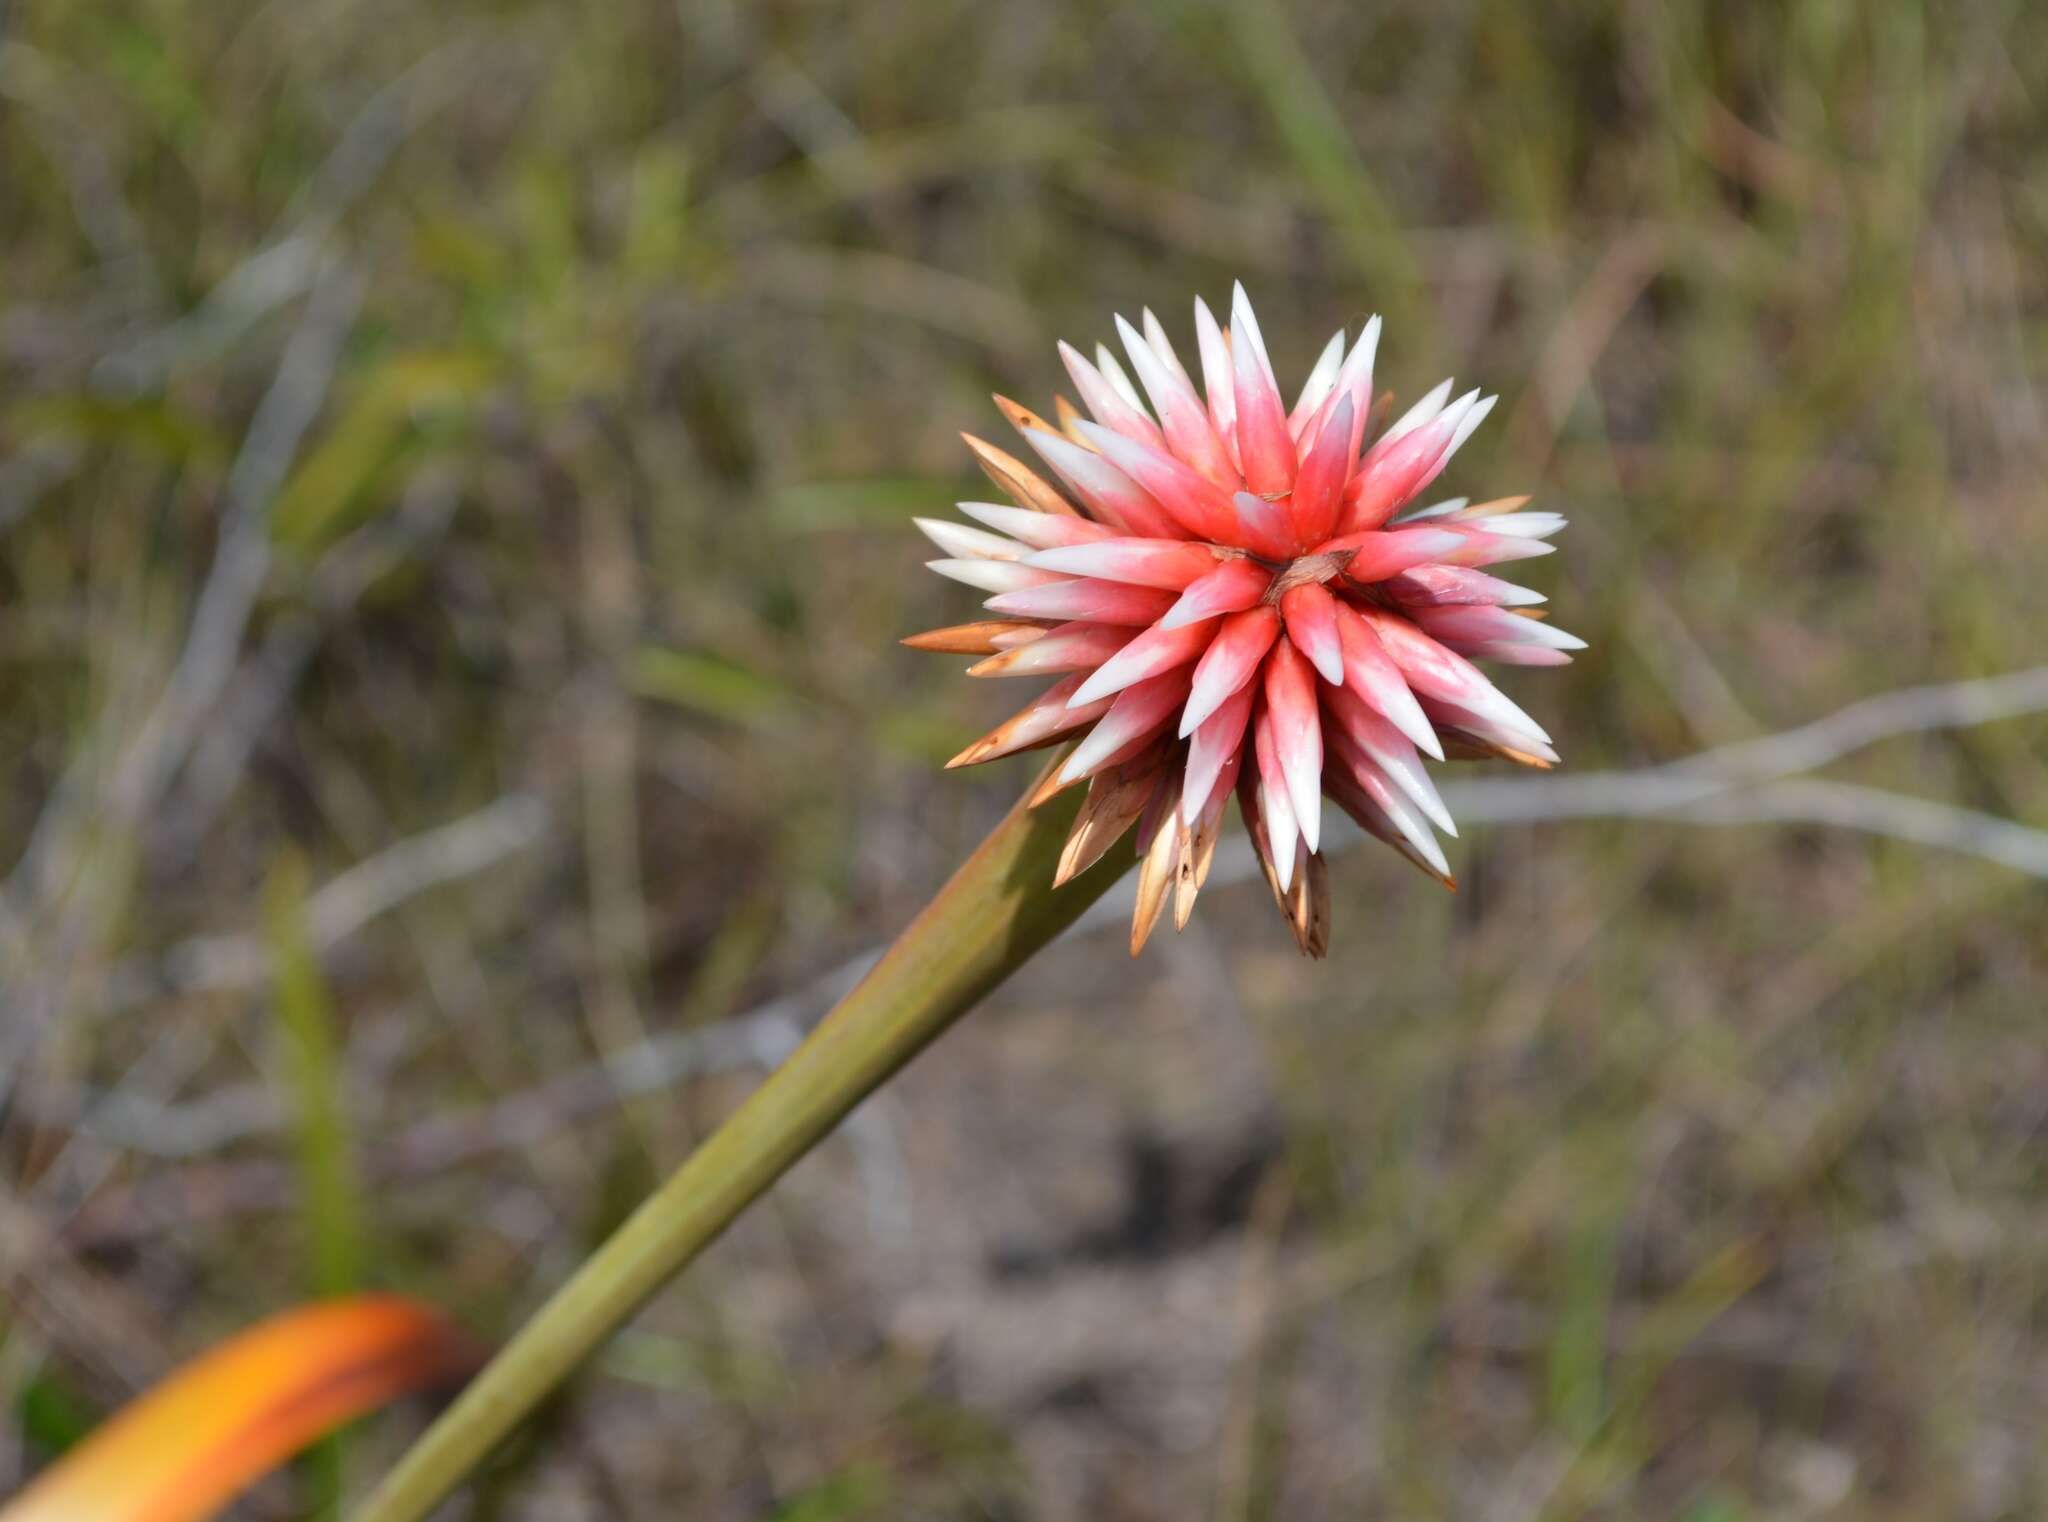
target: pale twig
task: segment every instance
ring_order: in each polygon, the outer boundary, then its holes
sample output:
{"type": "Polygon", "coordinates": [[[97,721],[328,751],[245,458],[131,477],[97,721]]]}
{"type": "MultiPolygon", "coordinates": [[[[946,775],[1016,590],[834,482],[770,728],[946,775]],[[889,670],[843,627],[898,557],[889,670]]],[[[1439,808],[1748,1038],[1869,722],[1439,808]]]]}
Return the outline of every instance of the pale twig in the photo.
{"type": "Polygon", "coordinates": [[[7,990],[0,1036],[0,1103],[20,1076],[61,1000],[75,964],[125,896],[105,868],[124,858],[182,767],[239,665],[241,645],[271,565],[267,510],[324,401],[366,286],[362,274],[336,260],[317,286],[251,422],[225,484],[219,545],[193,611],[186,640],[157,699],[137,727],[125,732],[119,705],[111,705],[54,788],[12,873],[0,888],[0,943],[14,968],[35,968],[7,990]]]}
{"type": "Polygon", "coordinates": [[[272,619],[260,646],[244,660],[186,765],[151,846],[152,865],[161,873],[181,868],[199,848],[246,773],[250,757],[289,698],[320,645],[328,621],[351,608],[366,588],[446,526],[453,513],[457,494],[445,472],[424,470],[406,490],[396,515],[376,517],[322,555],[312,573],[301,606],[272,619]]]}
{"type": "Polygon", "coordinates": [[[1809,724],[1758,739],[1734,743],[1656,767],[1624,772],[1588,773],[1540,779],[1492,779],[1459,783],[1445,789],[1447,801],[1455,791],[1457,811],[1475,819],[1503,822],[1671,812],[1738,787],[1809,772],[1887,737],[1968,726],[2048,711],[2048,665],[1996,677],[1902,689],[1861,700],[1809,724]]]}
{"type": "MultiPolygon", "coordinates": [[[[308,935],[315,951],[328,952],[372,921],[433,888],[483,872],[537,842],[550,823],[547,802],[533,793],[514,793],[460,819],[399,842],[337,875],[310,896],[306,908],[308,935]]],[[[271,975],[268,942],[256,935],[226,934],[183,941],[150,967],[128,964],[112,973],[107,1003],[113,1008],[126,1007],[166,993],[222,992],[258,988],[271,975]]]]}
{"type": "Polygon", "coordinates": [[[1825,779],[1792,779],[1712,800],[1680,816],[1704,824],[1766,823],[1819,825],[1854,830],[1978,857],[2042,879],[2048,879],[2048,832],[1973,810],[1875,788],[1825,779]]]}
{"type": "Polygon", "coordinates": [[[286,474],[302,438],[323,403],[365,286],[360,273],[338,266],[317,291],[282,357],[276,377],[260,403],[228,477],[220,545],[195,607],[188,636],[159,700],[113,762],[109,784],[89,799],[90,785],[104,759],[93,744],[59,783],[0,898],[0,906],[20,917],[50,892],[70,853],[57,848],[78,825],[104,822],[122,830],[146,814],[183,760],[234,670],[241,641],[271,561],[265,518],[270,500],[286,474]]]}

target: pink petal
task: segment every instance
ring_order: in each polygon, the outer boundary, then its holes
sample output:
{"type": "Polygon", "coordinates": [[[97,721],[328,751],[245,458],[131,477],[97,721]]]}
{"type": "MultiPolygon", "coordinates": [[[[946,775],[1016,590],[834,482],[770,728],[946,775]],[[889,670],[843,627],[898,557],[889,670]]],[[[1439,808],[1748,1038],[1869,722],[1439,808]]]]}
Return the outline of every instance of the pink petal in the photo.
{"type": "Polygon", "coordinates": [[[1440,560],[1444,555],[1459,552],[1465,547],[1463,537],[1455,531],[1432,526],[1385,530],[1372,530],[1340,536],[1320,547],[1321,552],[1352,551],[1343,573],[1351,580],[1365,585],[1378,582],[1420,564],[1440,560]]]}
{"type": "Polygon", "coordinates": [[[1117,530],[1105,524],[1072,515],[1046,513],[1034,509],[979,502],[962,502],[955,505],[963,514],[1032,548],[1048,548],[1116,537],[1117,530]]]}
{"type": "Polygon", "coordinates": [[[1384,430],[1375,447],[1387,447],[1406,434],[1431,422],[1442,413],[1450,396],[1453,383],[1452,378],[1446,378],[1416,401],[1410,408],[1384,430]]]}
{"type": "Polygon", "coordinates": [[[1340,689],[1326,696],[1326,705],[1332,721],[1332,732],[1364,752],[1437,826],[1455,837],[1455,825],[1413,744],[1389,722],[1349,689],[1340,689]]]}
{"type": "Polygon", "coordinates": [[[1340,524],[1345,533],[1380,527],[1417,493],[1430,475],[1456,426],[1455,421],[1447,423],[1441,418],[1390,439],[1384,437],[1371,448],[1347,486],[1340,524]]]}
{"type": "Polygon", "coordinates": [[[1298,551],[1292,521],[1285,509],[1277,503],[1241,490],[1231,499],[1236,523],[1232,541],[1253,552],[1271,559],[1292,559],[1298,551]]]}
{"type": "Polygon", "coordinates": [[[1078,781],[1111,762],[1122,749],[1164,727],[1175,709],[1180,706],[1189,689],[1189,670],[1182,666],[1127,688],[1115,697],[1094,728],[1069,757],[1059,775],[1064,782],[1078,781]]]}
{"type": "Polygon", "coordinates": [[[1344,661],[1338,629],[1336,601],[1322,585],[1302,584],[1289,589],[1280,599],[1280,608],[1289,638],[1327,682],[1340,686],[1344,680],[1344,661]]]}
{"type": "Polygon", "coordinates": [[[1076,620],[1122,625],[1149,625],[1156,622],[1173,604],[1172,594],[1160,590],[1092,579],[1070,579],[1003,594],[987,601],[986,607],[1013,617],[1076,620]]]}
{"type": "Polygon", "coordinates": [[[1534,646],[1560,652],[1586,648],[1583,640],[1549,624],[1490,606],[1415,607],[1408,615],[1428,636],[1455,647],[1460,643],[1501,643],[1534,646]]]}
{"type": "Polygon", "coordinates": [[[1542,541],[1444,523],[1441,528],[1464,535],[1464,545],[1440,558],[1447,564],[1464,567],[1478,567],[1544,556],[1555,552],[1555,546],[1542,541]]]}
{"type": "Polygon", "coordinates": [[[1361,751],[1344,744],[1338,749],[1343,775],[1353,781],[1374,806],[1379,816],[1392,826],[1402,840],[1440,876],[1449,878],[1448,862],[1422,814],[1393,784],[1376,763],[1361,751]]]}
{"type": "Polygon", "coordinates": [[[1228,497],[1213,483],[1162,448],[1153,447],[1091,423],[1078,424],[1083,437],[1122,473],[1134,482],[1181,527],[1172,537],[1194,536],[1213,541],[1228,542],[1235,521],[1228,497]]]}
{"type": "Polygon", "coordinates": [[[1461,731],[1478,739],[1532,755],[1554,764],[1559,760],[1558,754],[1548,741],[1518,726],[1501,722],[1455,703],[1425,696],[1420,701],[1433,722],[1448,732],[1461,731]]]}
{"type": "Polygon", "coordinates": [[[1188,537],[1143,489],[1109,460],[1058,435],[1036,428],[1023,430],[1026,440],[1094,516],[1123,533],[1148,537],[1179,538],[1188,537]]]}
{"type": "Polygon", "coordinates": [[[948,578],[979,589],[997,593],[1007,593],[1057,582],[1061,577],[1056,573],[1010,561],[974,558],[945,558],[925,562],[928,568],[948,578]]]}
{"type": "Polygon", "coordinates": [[[1078,705],[1117,693],[1134,684],[1195,660],[1208,647],[1214,632],[1204,624],[1171,629],[1155,626],[1134,638],[1090,676],[1070,701],[1078,705]]]}
{"type": "Polygon", "coordinates": [[[1195,320],[1205,393],[1213,429],[1236,461],[1234,389],[1229,341],[1222,332],[1205,301],[1198,296],[1194,301],[1195,320]]]}
{"type": "Polygon", "coordinates": [[[1002,651],[968,668],[968,674],[979,677],[1045,675],[1073,671],[1093,671],[1130,643],[1134,637],[1131,627],[1076,621],[1060,625],[1016,646],[1002,651]]]}
{"type": "Polygon", "coordinates": [[[1321,807],[1321,779],[1323,755],[1322,726],[1314,673],[1308,662],[1284,635],[1278,639],[1264,664],[1264,695],[1278,761],[1298,825],[1311,854],[1318,850],[1321,807]]]}
{"type": "Polygon", "coordinates": [[[1159,361],[1179,383],[1192,393],[1194,388],[1188,373],[1179,358],[1165,329],[1148,306],[1140,313],[1145,340],[1159,361]]]}
{"type": "Polygon", "coordinates": [[[1421,749],[1441,761],[1443,749],[1408,682],[1359,610],[1347,604],[1339,604],[1339,633],[1345,660],[1345,685],[1392,723],[1421,749]]]}
{"type": "Polygon", "coordinates": [[[1028,705],[947,763],[949,768],[977,764],[1026,749],[1106,715],[1112,706],[1112,699],[1080,709],[1067,707],[1068,700],[1084,678],[1077,674],[1061,680],[1028,705]]]}
{"type": "Polygon", "coordinates": [[[1430,421],[1402,434],[1392,430],[1369,451],[1347,490],[1342,523],[1347,531],[1378,527],[1435,479],[1454,452],[1491,410],[1497,398],[1481,399],[1475,390],[1458,399],[1430,421]]]}
{"type": "Polygon", "coordinates": [[[1025,564],[1036,569],[1177,591],[1217,569],[1219,560],[1205,545],[1171,539],[1113,538],[1092,543],[1037,551],[1026,557],[1025,564]]]}
{"type": "Polygon", "coordinates": [[[1262,708],[1254,722],[1254,757],[1257,768],[1257,796],[1272,851],[1271,859],[1282,893],[1290,886],[1296,861],[1296,846],[1300,836],[1299,826],[1293,811],[1270,714],[1262,708]]]}
{"type": "Polygon", "coordinates": [[[1340,398],[1329,425],[1304,456],[1287,506],[1298,543],[1304,546],[1320,545],[1332,534],[1341,505],[1340,496],[1353,459],[1346,453],[1353,419],[1353,407],[1349,397],[1340,398]]]}
{"type": "Polygon", "coordinates": [[[1361,609],[1358,615],[1370,624],[1380,643],[1416,694],[1452,703],[1484,717],[1548,743],[1550,738],[1539,725],[1496,688],[1476,667],[1426,634],[1403,616],[1376,609],[1361,609]]]}
{"type": "Polygon", "coordinates": [[[1353,421],[1346,460],[1355,462],[1372,407],[1373,366],[1380,334],[1381,320],[1375,315],[1367,324],[1343,364],[1330,391],[1314,414],[1301,427],[1297,440],[1297,450],[1303,455],[1319,441],[1323,430],[1341,399],[1349,398],[1353,407],[1353,421]]]}
{"type": "Polygon", "coordinates": [[[1455,888],[1455,881],[1432,837],[1430,842],[1435,861],[1418,850],[1351,775],[1351,760],[1348,756],[1326,774],[1326,793],[1370,835],[1392,847],[1418,867],[1449,887],[1455,888]]]}
{"type": "Polygon", "coordinates": [[[1409,606],[1489,605],[1494,606],[1526,606],[1546,602],[1544,595],[1478,571],[1440,563],[1416,566],[1383,582],[1384,592],[1409,606]]]}
{"type": "Polygon", "coordinates": [[[1232,695],[1211,716],[1195,727],[1189,740],[1182,805],[1183,819],[1191,825],[1208,801],[1215,795],[1228,762],[1238,755],[1255,699],[1255,687],[1248,682],[1232,695]]]}
{"type": "Polygon", "coordinates": [[[1091,414],[1099,423],[1133,439],[1163,447],[1163,437],[1157,425],[1122,396],[1098,368],[1067,343],[1062,341],[1057,345],[1060,356],[1091,414]]]}
{"type": "Polygon", "coordinates": [[[1305,380],[1301,391],[1288,417],[1288,425],[1303,455],[1310,446],[1300,444],[1302,432],[1321,412],[1323,404],[1331,395],[1344,358],[1345,333],[1341,328],[1326,344],[1305,380]]]}
{"type": "Polygon", "coordinates": [[[1009,537],[949,520],[913,517],[912,523],[947,556],[959,558],[977,558],[1013,561],[1021,559],[1027,548],[1009,537]]]}
{"type": "MultiPolygon", "coordinates": [[[[1157,351],[1157,345],[1140,336],[1122,317],[1116,318],[1119,333],[1140,381],[1160,418],[1166,449],[1214,485],[1236,487],[1237,471],[1192,385],[1176,361],[1169,365],[1157,351]]],[[[1150,320],[1147,328],[1156,327],[1156,320],[1150,320]]],[[[1164,343],[1163,330],[1156,337],[1164,343]]]]}
{"type": "Polygon", "coordinates": [[[1572,664],[1573,657],[1566,651],[1548,647],[1503,641],[1457,642],[1453,647],[1472,661],[1490,661],[1501,664],[1534,667],[1552,667],[1572,664]]]}
{"type": "Polygon", "coordinates": [[[1260,606],[1227,616],[1194,671],[1188,703],[1178,732],[1185,737],[1222,706],[1224,701],[1249,681],[1280,632],[1280,616],[1271,606],[1260,606]]]}
{"type": "Polygon", "coordinates": [[[1187,586],[1180,599],[1161,620],[1161,627],[1175,627],[1250,608],[1258,603],[1271,585],[1273,574],[1253,559],[1229,559],[1187,586]]]}
{"type": "Polygon", "coordinates": [[[1293,485],[1297,458],[1284,407],[1248,300],[1239,284],[1234,291],[1231,333],[1232,377],[1235,399],[1238,452],[1247,488],[1257,495],[1287,493],[1293,485]]]}

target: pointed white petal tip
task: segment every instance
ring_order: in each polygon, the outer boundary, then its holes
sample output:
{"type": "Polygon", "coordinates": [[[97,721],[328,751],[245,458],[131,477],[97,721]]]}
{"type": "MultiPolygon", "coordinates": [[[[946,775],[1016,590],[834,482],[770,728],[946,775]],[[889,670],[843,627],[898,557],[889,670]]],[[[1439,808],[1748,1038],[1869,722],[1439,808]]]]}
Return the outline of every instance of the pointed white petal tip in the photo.
{"type": "MultiPolygon", "coordinates": [[[[964,501],[955,504],[957,510],[966,516],[1000,533],[1014,537],[1021,531],[1029,531],[1036,521],[1052,516],[1032,509],[998,504],[964,501]]],[[[921,527],[929,520],[916,520],[921,527]]]]}
{"type": "Polygon", "coordinates": [[[1446,457],[1454,454],[1481,424],[1494,408],[1498,400],[1498,395],[1489,395],[1472,403],[1462,416],[1453,433],[1446,450],[1446,457]]]}
{"type": "Polygon", "coordinates": [[[1109,680],[1105,681],[1103,675],[1105,667],[1097,667],[1087,680],[1068,699],[1065,706],[1069,709],[1083,708],[1105,696],[1111,696],[1116,690],[1113,673],[1109,680]]]}
{"type": "Polygon", "coordinates": [[[1275,866],[1280,888],[1283,893],[1290,889],[1296,864],[1295,840],[1290,840],[1288,847],[1284,852],[1275,847],[1275,866]]]}
{"type": "Polygon", "coordinates": [[[1444,517],[1457,513],[1469,505],[1470,497],[1455,497],[1402,514],[1393,521],[1390,527],[1398,527],[1427,519],[1444,517]]]}
{"type": "Polygon", "coordinates": [[[971,559],[1016,560],[1022,555],[1024,547],[1003,536],[944,520],[919,517],[913,519],[915,526],[942,551],[950,557],[971,559]]]}
{"type": "Polygon", "coordinates": [[[1064,763],[1059,774],[1061,783],[1074,783],[1087,775],[1110,751],[1111,747],[1103,742],[1103,732],[1098,728],[1089,732],[1064,763]]]}
{"type": "Polygon", "coordinates": [[[949,558],[927,561],[927,567],[941,575],[979,589],[998,594],[1013,592],[1063,578],[1013,562],[981,558],[949,558]]]}
{"type": "MultiPolygon", "coordinates": [[[[1525,537],[1508,533],[1498,535],[1487,552],[1485,563],[1493,565],[1543,557],[1556,553],[1558,547],[1541,539],[1525,537]]],[[[1492,533],[1490,522],[1482,532],[1492,533]]]]}
{"type": "MultiPolygon", "coordinates": [[[[1096,351],[1097,367],[1125,401],[1139,414],[1149,419],[1152,413],[1123,366],[1107,345],[1098,343],[1096,351]]],[[[1115,319],[1120,331],[1128,329],[1128,324],[1119,316],[1115,319]]]]}
{"type": "Polygon", "coordinates": [[[1548,539],[1567,526],[1568,520],[1560,513],[1539,511],[1515,513],[1477,520],[1475,526],[1483,527],[1487,532],[1513,537],[1535,540],[1548,539]]]}
{"type": "Polygon", "coordinates": [[[1446,378],[1428,392],[1395,421],[1376,442],[1375,447],[1381,447],[1434,420],[1444,409],[1454,383],[1451,378],[1446,378]]]}
{"type": "Polygon", "coordinates": [[[1298,396],[1291,414],[1296,423],[1297,432],[1313,415],[1330,393],[1341,369],[1344,356],[1345,333],[1341,328],[1330,339],[1312,367],[1298,396]]]}
{"type": "Polygon", "coordinates": [[[1406,836],[1437,873],[1446,878],[1451,876],[1448,860],[1440,845],[1426,827],[1406,836]]]}
{"type": "Polygon", "coordinates": [[[1467,694],[1458,701],[1479,716],[1496,724],[1549,745],[1553,743],[1552,737],[1531,717],[1490,683],[1484,683],[1481,691],[1467,694]]]}
{"type": "Polygon", "coordinates": [[[1310,855],[1316,854],[1319,849],[1321,815],[1320,798],[1318,793],[1314,806],[1304,811],[1297,810],[1297,822],[1302,834],[1303,841],[1310,855]]]}
{"type": "Polygon", "coordinates": [[[1100,557],[1090,545],[1058,546],[1032,551],[1021,557],[1021,563],[1032,568],[1074,575],[1089,576],[1095,573],[1087,567],[1097,566],[1100,557]]]}

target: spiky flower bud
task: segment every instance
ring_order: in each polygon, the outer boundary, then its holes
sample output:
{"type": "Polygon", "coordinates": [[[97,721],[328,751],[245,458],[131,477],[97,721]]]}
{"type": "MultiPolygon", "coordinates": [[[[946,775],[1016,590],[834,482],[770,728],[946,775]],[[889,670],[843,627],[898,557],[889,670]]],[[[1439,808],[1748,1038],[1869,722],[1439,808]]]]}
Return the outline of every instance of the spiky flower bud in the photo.
{"type": "Polygon", "coordinates": [[[1207,873],[1232,790],[1274,894],[1303,952],[1320,957],[1327,946],[1328,888],[1320,848],[1324,797],[1448,887],[1454,882],[1434,830],[1456,831],[1421,759],[1498,757],[1545,768],[1558,760],[1547,734],[1471,664],[1562,665],[1583,644],[1528,610],[1543,599],[1480,568],[1547,553],[1561,516],[1524,510],[1525,496],[1469,505],[1462,497],[1405,513],[1495,404],[1474,389],[1452,400],[1449,380],[1376,432],[1372,375],[1381,322],[1375,316],[1348,350],[1341,331],[1325,347],[1291,411],[1285,409],[1250,302],[1237,286],[1227,331],[1198,298],[1194,309],[1204,390],[1198,393],[1157,319],[1145,311],[1142,334],[1119,316],[1116,323],[1137,384],[1105,346],[1090,360],[1064,343],[1059,349],[1092,422],[1061,398],[1058,427],[1000,396],[997,404],[1061,485],[1055,487],[1004,450],[967,436],[983,468],[1015,505],[959,503],[975,524],[918,520],[944,554],[931,568],[988,593],[990,619],[912,637],[914,647],[985,656],[969,674],[1059,677],[1051,688],[951,761],[955,767],[1077,739],[1040,794],[1088,783],[1057,881],[1086,869],[1135,826],[1142,865],[1131,949],[1140,948],[1172,897],[1176,926],[1184,926],[1207,873]]]}

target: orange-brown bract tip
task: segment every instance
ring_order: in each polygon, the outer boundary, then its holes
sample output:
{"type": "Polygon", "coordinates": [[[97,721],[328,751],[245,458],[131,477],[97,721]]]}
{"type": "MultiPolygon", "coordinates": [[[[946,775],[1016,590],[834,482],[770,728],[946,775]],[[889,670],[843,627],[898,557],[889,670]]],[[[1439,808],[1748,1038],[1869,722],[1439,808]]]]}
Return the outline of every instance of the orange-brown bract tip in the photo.
{"type": "Polygon", "coordinates": [[[902,645],[925,652],[968,655],[994,655],[1007,648],[996,642],[999,637],[1040,626],[1011,620],[983,620],[927,631],[900,639],[902,645]]]}
{"type": "Polygon", "coordinates": [[[1268,878],[1276,887],[1276,895],[1300,953],[1306,957],[1319,960],[1328,954],[1331,898],[1326,859],[1318,853],[1308,853],[1285,894],[1277,892],[1277,878],[1268,878]]]}
{"type": "Polygon", "coordinates": [[[1129,951],[1133,957],[1139,955],[1162,915],[1169,891],[1176,881],[1178,860],[1184,832],[1176,818],[1161,818],[1141,861],[1129,951]]]}
{"type": "Polygon", "coordinates": [[[1078,446],[1099,453],[1097,446],[1087,438],[1078,425],[1083,420],[1083,416],[1077,407],[1063,395],[1056,395],[1054,399],[1055,413],[1063,435],[1078,446]]]}
{"type": "Polygon", "coordinates": [[[1059,432],[1042,417],[1026,407],[997,393],[993,398],[998,408],[1014,428],[1021,432],[1037,431],[1051,434],[1059,432]]]}
{"type": "Polygon", "coordinates": [[[1014,456],[971,434],[963,432],[961,436],[990,480],[1021,506],[1045,512],[1069,516],[1079,516],[1077,509],[1057,490],[1014,456]]]}
{"type": "Polygon", "coordinates": [[[1055,880],[1055,887],[1095,864],[1119,840],[1124,837],[1169,782],[1157,765],[1138,762],[1108,767],[1089,780],[1089,792],[1077,814],[1062,852],[1055,880]]]}
{"type": "Polygon", "coordinates": [[[1076,785],[1077,781],[1062,781],[1061,776],[1062,767],[1051,767],[1027,799],[1027,808],[1036,809],[1070,786],[1076,785]]]}

